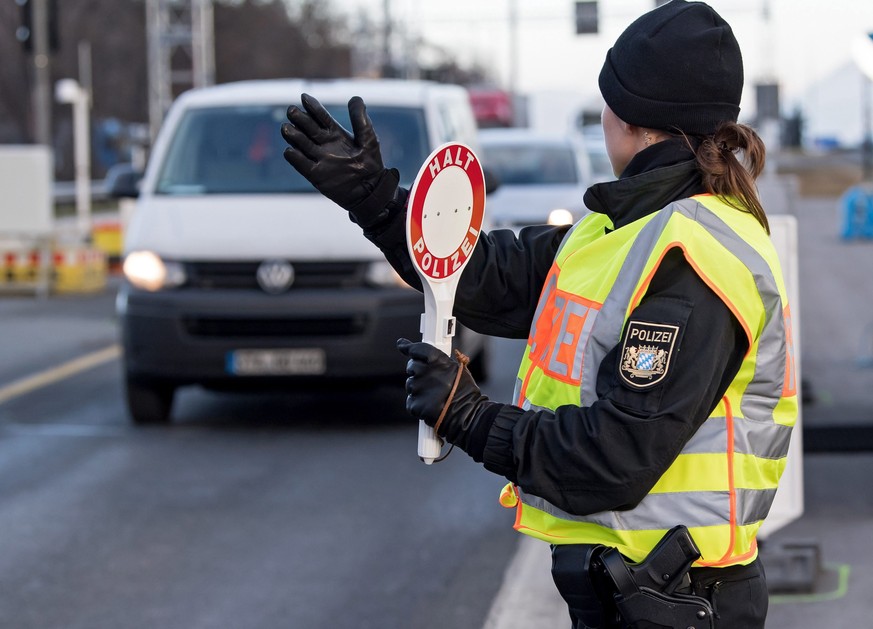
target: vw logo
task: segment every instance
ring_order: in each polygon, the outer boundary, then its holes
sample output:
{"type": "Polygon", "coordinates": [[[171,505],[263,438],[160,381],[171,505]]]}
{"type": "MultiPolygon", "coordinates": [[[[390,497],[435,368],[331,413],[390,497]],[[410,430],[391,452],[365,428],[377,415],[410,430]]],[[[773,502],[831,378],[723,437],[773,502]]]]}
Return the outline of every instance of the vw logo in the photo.
{"type": "Polygon", "coordinates": [[[265,292],[272,294],[278,294],[283,292],[289,288],[293,282],[295,277],[294,270],[291,264],[284,260],[278,259],[268,259],[261,263],[258,268],[256,274],[256,278],[259,285],[265,292]]]}

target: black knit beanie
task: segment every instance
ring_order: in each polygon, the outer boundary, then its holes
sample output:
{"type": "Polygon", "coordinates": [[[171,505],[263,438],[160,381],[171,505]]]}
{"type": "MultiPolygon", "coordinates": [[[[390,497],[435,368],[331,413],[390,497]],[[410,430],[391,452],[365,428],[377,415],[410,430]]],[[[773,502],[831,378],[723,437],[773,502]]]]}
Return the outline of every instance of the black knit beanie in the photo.
{"type": "Polygon", "coordinates": [[[599,77],[599,87],[606,103],[621,120],[637,126],[672,131],[680,130],[691,135],[711,135],[721,121],[737,121],[743,84],[743,70],[741,52],[730,26],[706,3],[673,0],[639,17],[619,37],[608,53],[599,77]]]}

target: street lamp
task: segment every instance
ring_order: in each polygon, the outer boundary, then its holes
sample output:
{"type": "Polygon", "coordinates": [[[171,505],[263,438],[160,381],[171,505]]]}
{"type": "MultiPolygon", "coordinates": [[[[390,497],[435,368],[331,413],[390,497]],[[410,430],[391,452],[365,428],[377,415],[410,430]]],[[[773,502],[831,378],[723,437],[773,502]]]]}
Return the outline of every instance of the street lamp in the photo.
{"type": "Polygon", "coordinates": [[[74,79],[68,78],[57,81],[55,88],[55,97],[58,102],[72,105],[73,113],[73,132],[76,206],[78,234],[84,242],[89,238],[91,230],[90,149],[90,127],[89,120],[90,98],[88,90],[84,88],[74,79]]]}

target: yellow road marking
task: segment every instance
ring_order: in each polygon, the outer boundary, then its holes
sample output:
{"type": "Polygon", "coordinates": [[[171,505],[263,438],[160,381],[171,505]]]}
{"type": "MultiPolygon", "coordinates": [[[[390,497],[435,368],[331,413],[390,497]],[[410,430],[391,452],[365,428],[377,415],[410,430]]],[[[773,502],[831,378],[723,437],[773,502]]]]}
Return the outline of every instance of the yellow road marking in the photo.
{"type": "Polygon", "coordinates": [[[121,346],[116,343],[105,348],[77,358],[57,366],[12,382],[0,388],[0,405],[17,397],[67,378],[115,359],[121,355],[121,346]]]}

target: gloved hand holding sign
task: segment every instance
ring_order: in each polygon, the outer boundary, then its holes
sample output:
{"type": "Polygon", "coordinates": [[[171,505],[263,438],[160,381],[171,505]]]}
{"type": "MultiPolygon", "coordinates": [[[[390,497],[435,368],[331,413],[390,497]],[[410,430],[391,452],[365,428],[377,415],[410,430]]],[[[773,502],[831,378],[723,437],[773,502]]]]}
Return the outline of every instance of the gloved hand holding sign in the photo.
{"type": "Polygon", "coordinates": [[[397,346],[401,353],[408,357],[406,391],[408,395],[406,406],[410,413],[435,430],[440,437],[464,450],[477,461],[481,461],[487,433],[494,419],[489,417],[480,421],[488,409],[501,405],[491,402],[482,393],[466,366],[429,344],[422,342],[415,343],[406,339],[398,339],[397,346]]]}

